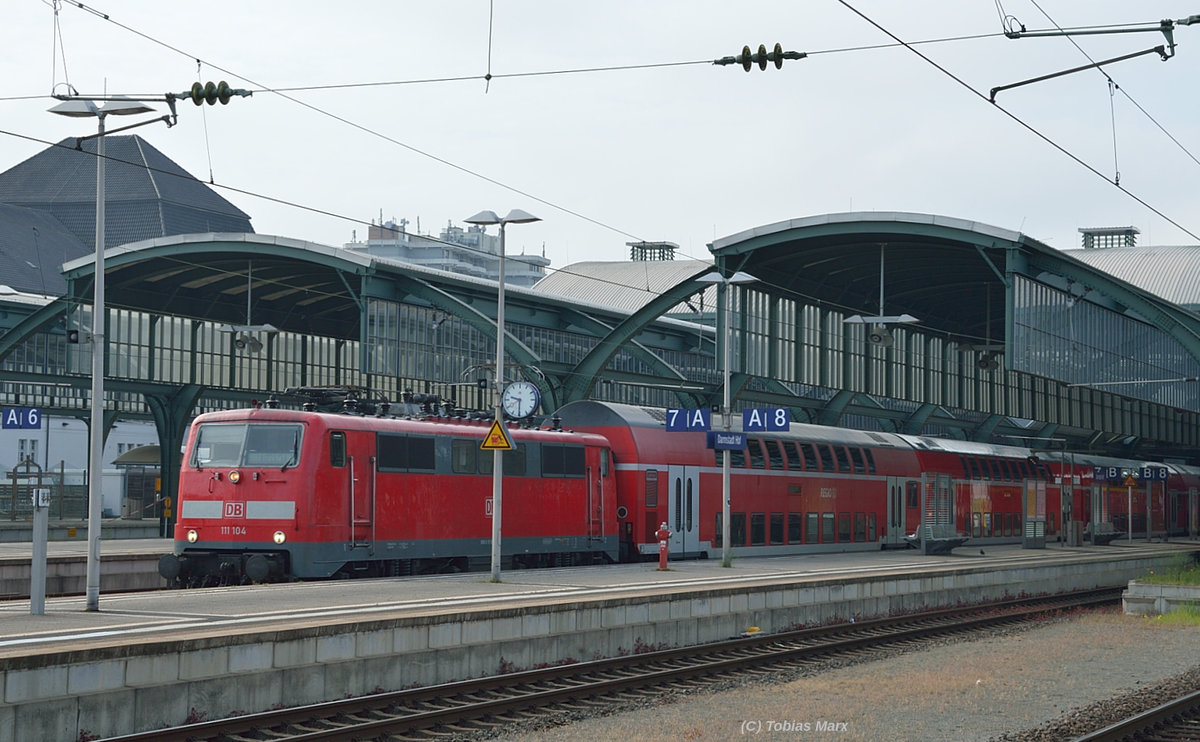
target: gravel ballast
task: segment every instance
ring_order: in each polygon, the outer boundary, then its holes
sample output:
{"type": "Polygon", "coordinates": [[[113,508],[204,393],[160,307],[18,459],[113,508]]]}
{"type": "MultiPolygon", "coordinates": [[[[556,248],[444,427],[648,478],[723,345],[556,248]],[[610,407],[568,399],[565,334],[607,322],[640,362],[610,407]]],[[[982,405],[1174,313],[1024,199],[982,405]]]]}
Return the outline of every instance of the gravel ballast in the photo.
{"type": "Polygon", "coordinates": [[[721,691],[674,692],[670,697],[629,704],[627,712],[573,719],[564,726],[516,729],[498,738],[507,742],[590,742],[601,739],[640,742],[659,740],[723,740],[741,738],[856,741],[1039,742],[1067,741],[1091,729],[1200,687],[1200,627],[1168,625],[1157,619],[1125,616],[1115,609],[1050,622],[977,640],[951,640],[879,659],[808,671],[777,672],[768,679],[731,681],[721,691]]]}

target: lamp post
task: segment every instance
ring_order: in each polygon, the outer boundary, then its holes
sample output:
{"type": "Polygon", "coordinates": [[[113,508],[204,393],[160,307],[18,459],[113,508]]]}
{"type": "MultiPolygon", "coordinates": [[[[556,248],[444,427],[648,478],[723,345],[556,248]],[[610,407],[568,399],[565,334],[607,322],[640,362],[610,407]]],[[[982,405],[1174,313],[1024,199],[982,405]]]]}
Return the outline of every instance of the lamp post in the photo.
{"type": "MultiPolygon", "coordinates": [[[[484,210],[464,221],[470,224],[480,225],[499,224],[499,258],[497,312],[496,363],[494,398],[494,425],[503,425],[503,410],[502,403],[503,385],[505,321],[505,228],[508,223],[531,223],[541,219],[522,210],[514,209],[501,219],[494,211],[484,210]]],[[[501,554],[501,524],[503,477],[503,450],[496,448],[493,452],[493,489],[491,567],[491,582],[500,582],[501,554]]]]}
{"type": "Polygon", "coordinates": [[[94,288],[92,328],[92,363],[88,492],[88,552],[86,566],[86,611],[99,611],[99,571],[103,470],[104,412],[105,298],[104,294],[105,204],[105,117],[109,115],[130,115],[151,112],[155,110],[137,101],[109,100],[101,107],[90,99],[72,99],[52,107],[50,112],[69,117],[96,117],[98,122],[96,157],[97,165],[94,288]]]}
{"type": "MultiPolygon", "coordinates": [[[[724,351],[722,365],[724,430],[728,432],[731,426],[731,398],[730,381],[731,359],[731,303],[728,289],[731,284],[740,284],[758,281],[756,277],[739,270],[727,278],[718,272],[707,273],[695,280],[704,283],[714,283],[720,285],[725,308],[723,320],[724,329],[723,338],[724,351]]],[[[730,521],[731,515],[730,453],[728,449],[723,449],[722,468],[722,567],[731,567],[730,521]]]]}

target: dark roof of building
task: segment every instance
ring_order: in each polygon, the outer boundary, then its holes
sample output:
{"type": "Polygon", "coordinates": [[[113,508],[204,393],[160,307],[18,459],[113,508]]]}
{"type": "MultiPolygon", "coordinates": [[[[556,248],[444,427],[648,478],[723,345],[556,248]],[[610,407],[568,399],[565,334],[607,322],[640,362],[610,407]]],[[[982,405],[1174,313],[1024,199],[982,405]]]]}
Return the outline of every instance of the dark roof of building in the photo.
{"type": "Polygon", "coordinates": [[[61,222],[49,213],[0,203],[0,283],[20,291],[53,296],[63,295],[66,291],[66,283],[61,274],[62,264],[93,252],[90,244],[85,244],[63,226],[61,222]]]}
{"type": "MultiPolygon", "coordinates": [[[[105,136],[106,175],[105,245],[109,247],[168,235],[215,232],[251,233],[250,217],[138,136],[105,136]]],[[[94,248],[96,187],[96,139],[85,140],[77,150],[75,138],[66,139],[0,174],[0,202],[50,213],[90,250],[94,248]]]]}

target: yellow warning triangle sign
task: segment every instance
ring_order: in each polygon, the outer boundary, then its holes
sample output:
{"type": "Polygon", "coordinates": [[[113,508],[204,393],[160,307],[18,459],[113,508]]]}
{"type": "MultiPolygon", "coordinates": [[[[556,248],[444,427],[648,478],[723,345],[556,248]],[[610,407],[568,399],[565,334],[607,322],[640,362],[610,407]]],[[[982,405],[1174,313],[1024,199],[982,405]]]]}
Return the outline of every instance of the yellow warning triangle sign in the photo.
{"type": "Polygon", "coordinates": [[[513,450],[515,447],[504,426],[499,420],[494,420],[491,427],[481,443],[480,450],[513,450]]]}

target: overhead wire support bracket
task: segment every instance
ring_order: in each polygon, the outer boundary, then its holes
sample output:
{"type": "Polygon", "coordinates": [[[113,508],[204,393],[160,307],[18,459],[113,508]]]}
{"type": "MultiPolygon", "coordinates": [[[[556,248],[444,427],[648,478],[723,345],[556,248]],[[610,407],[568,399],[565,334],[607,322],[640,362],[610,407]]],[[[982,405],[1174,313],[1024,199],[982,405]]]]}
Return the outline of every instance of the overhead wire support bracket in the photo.
{"type": "Polygon", "coordinates": [[[1165,19],[1154,25],[1113,28],[1064,29],[1029,31],[1013,19],[1021,30],[1013,30],[1006,19],[1004,34],[1008,39],[1017,39],[1029,37],[1049,37],[1151,32],[1161,32],[1168,43],[1148,49],[1037,77],[991,89],[989,99],[993,104],[998,92],[1087,70],[1157,52],[1163,61],[1167,61],[1175,55],[1176,44],[1172,33],[1176,25],[1191,25],[1200,22],[1200,14],[1176,20],[1165,19]]]}
{"type": "Polygon", "coordinates": [[[996,96],[999,92],[1087,70],[1157,52],[1165,62],[1174,54],[1168,55],[1164,46],[1160,46],[1109,59],[1033,78],[1002,86],[995,87],[990,90],[989,101],[995,103],[996,96]]]}

